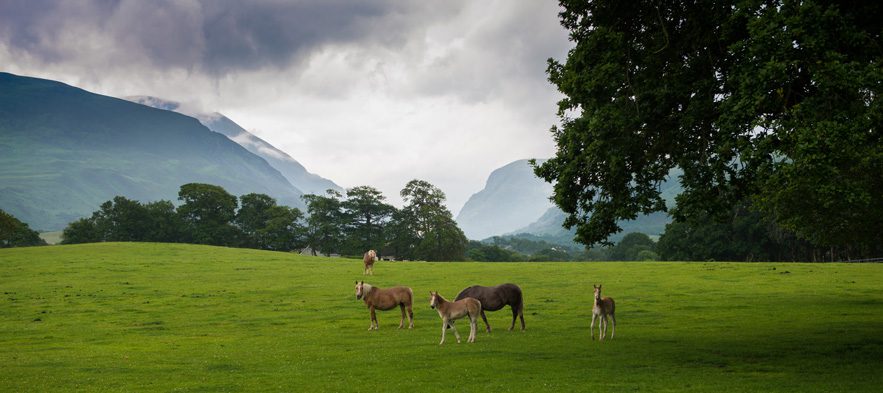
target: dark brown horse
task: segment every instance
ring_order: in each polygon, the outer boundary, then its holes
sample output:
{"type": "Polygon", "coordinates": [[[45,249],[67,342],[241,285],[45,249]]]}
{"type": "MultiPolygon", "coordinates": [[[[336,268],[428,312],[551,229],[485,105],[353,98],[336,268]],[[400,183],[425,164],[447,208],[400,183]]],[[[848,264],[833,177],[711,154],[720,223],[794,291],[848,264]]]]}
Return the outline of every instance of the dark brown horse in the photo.
{"type": "Polygon", "coordinates": [[[491,329],[486,317],[485,311],[496,311],[501,309],[508,304],[511,308],[513,316],[512,323],[509,329],[510,331],[514,329],[516,319],[520,318],[522,331],[526,329],[523,316],[523,298],[521,288],[514,284],[508,283],[492,287],[478,286],[478,285],[469,287],[463,290],[457,295],[456,300],[460,300],[464,298],[471,297],[477,299],[481,302],[482,308],[480,315],[486,326],[486,331],[490,333],[491,329]]]}

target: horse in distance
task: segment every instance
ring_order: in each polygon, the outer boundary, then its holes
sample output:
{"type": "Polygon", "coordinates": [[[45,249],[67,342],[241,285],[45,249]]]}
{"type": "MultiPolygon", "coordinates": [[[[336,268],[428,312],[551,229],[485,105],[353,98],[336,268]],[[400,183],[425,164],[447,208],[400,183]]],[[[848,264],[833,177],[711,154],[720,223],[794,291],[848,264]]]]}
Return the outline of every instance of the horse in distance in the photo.
{"type": "Polygon", "coordinates": [[[388,311],[398,306],[401,310],[401,317],[399,329],[403,328],[406,314],[406,309],[409,322],[409,329],[414,327],[414,319],[412,307],[413,293],[409,287],[400,286],[384,289],[370,285],[361,281],[356,281],[355,294],[357,299],[363,300],[370,312],[371,323],[368,330],[376,330],[380,327],[376,317],[375,310],[388,311]]]}
{"type": "Polygon", "coordinates": [[[609,297],[601,297],[601,285],[596,285],[598,286],[593,285],[594,291],[592,314],[592,320],[590,328],[590,332],[593,340],[594,340],[594,327],[596,316],[599,320],[599,340],[603,341],[606,335],[608,322],[608,316],[612,319],[613,325],[610,338],[613,339],[615,335],[615,328],[616,324],[615,313],[615,303],[613,299],[609,297]]]}
{"type": "Polygon", "coordinates": [[[373,275],[373,268],[374,264],[377,260],[376,251],[372,249],[363,254],[363,260],[365,269],[364,271],[364,275],[373,275]]]}
{"type": "Polygon", "coordinates": [[[448,327],[453,329],[458,343],[460,343],[460,336],[454,325],[455,320],[468,316],[470,323],[470,334],[467,342],[474,342],[477,329],[477,319],[481,310],[481,302],[473,298],[467,298],[451,302],[446,300],[436,292],[430,291],[430,307],[437,311],[442,320],[442,336],[439,345],[444,344],[446,336],[446,331],[448,327]]]}
{"type": "Polygon", "coordinates": [[[525,324],[523,316],[523,297],[521,288],[515,284],[507,283],[492,287],[480,286],[471,286],[463,290],[457,295],[456,300],[458,300],[470,297],[477,299],[481,302],[482,307],[480,315],[486,326],[486,331],[491,333],[491,328],[486,318],[485,311],[496,311],[501,309],[508,304],[512,311],[512,321],[509,331],[514,330],[516,319],[520,317],[521,325],[521,330],[525,331],[525,324]]]}

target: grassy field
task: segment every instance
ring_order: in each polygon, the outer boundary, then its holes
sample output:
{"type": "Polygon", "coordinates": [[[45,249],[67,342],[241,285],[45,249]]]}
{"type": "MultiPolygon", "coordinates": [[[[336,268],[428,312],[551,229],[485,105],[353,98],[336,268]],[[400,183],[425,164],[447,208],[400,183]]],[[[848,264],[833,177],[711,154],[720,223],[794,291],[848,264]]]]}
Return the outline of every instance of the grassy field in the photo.
{"type": "MultiPolygon", "coordinates": [[[[281,253],[185,245],[111,243],[0,250],[0,391],[199,391],[482,391],[486,392],[581,391],[764,391],[879,391],[883,380],[883,264],[682,263],[379,263],[368,282],[381,287],[402,284],[414,288],[416,329],[398,331],[398,311],[379,312],[380,330],[368,332],[368,312],[353,292],[354,281],[363,278],[360,261],[306,257],[281,253]],[[440,348],[440,319],[428,306],[428,290],[436,290],[450,298],[467,285],[518,282],[525,292],[527,332],[508,332],[508,310],[489,314],[494,333],[480,332],[475,344],[457,344],[451,335],[440,348]],[[617,299],[617,339],[601,343],[589,339],[591,283],[604,283],[605,295],[617,299]]],[[[468,334],[468,324],[458,323],[460,334],[468,334]]]]}

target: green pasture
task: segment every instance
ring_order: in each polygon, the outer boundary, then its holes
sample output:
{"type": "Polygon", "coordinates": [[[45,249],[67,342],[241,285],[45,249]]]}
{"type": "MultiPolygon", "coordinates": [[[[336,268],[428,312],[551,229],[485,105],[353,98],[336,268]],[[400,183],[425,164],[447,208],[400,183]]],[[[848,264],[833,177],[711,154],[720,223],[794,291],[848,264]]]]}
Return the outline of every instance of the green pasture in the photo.
{"type": "Polygon", "coordinates": [[[110,391],[168,391],[199,392],[232,391],[497,392],[642,391],[791,392],[879,391],[883,381],[883,264],[715,263],[459,263],[379,262],[368,282],[377,286],[408,285],[415,291],[415,330],[398,330],[399,311],[379,312],[380,331],[368,331],[368,312],[353,294],[354,281],[363,279],[361,261],[191,245],[104,243],[0,250],[0,392],[110,391]],[[465,344],[468,323],[456,324],[465,341],[459,345],[450,333],[446,345],[438,346],[442,326],[436,312],[428,307],[428,290],[437,290],[449,299],[467,285],[515,282],[524,288],[526,331],[506,331],[511,315],[507,310],[488,314],[494,332],[480,332],[475,344],[465,344]],[[604,294],[616,299],[618,327],[615,340],[601,342],[589,340],[592,283],[603,283],[604,294]]]}

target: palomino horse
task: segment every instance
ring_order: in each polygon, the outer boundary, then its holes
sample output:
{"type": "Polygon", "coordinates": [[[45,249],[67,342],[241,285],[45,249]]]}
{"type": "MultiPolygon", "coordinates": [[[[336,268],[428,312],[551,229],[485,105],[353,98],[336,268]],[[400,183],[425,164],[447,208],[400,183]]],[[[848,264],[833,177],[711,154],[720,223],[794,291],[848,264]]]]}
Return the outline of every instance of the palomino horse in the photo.
{"type": "Polygon", "coordinates": [[[592,320],[590,330],[590,332],[593,341],[594,339],[594,323],[597,316],[599,319],[599,340],[604,340],[606,334],[608,322],[607,316],[609,315],[613,323],[613,327],[611,335],[611,340],[615,335],[615,328],[616,324],[615,313],[615,303],[613,299],[609,297],[601,297],[601,285],[596,285],[598,286],[593,285],[594,291],[594,298],[592,312],[592,320]]]}
{"type": "Polygon", "coordinates": [[[470,322],[470,334],[467,342],[474,342],[477,328],[477,319],[481,311],[481,302],[473,298],[467,298],[451,302],[446,300],[436,292],[430,291],[430,307],[436,310],[443,321],[442,332],[442,336],[439,345],[442,345],[445,341],[447,327],[453,328],[458,343],[460,343],[460,337],[458,332],[454,325],[454,321],[468,315],[470,322]]]}
{"type": "Polygon", "coordinates": [[[373,275],[373,266],[377,259],[376,252],[375,250],[368,250],[363,256],[363,260],[365,268],[364,275],[373,275]]]}
{"type": "Polygon", "coordinates": [[[485,311],[496,311],[501,309],[508,304],[512,311],[512,323],[509,329],[510,331],[514,329],[516,318],[520,317],[522,331],[526,329],[523,316],[523,300],[521,288],[514,284],[508,283],[493,287],[477,286],[472,286],[463,290],[457,295],[456,300],[460,300],[464,298],[471,297],[479,300],[482,306],[481,317],[486,327],[486,331],[490,333],[491,329],[486,317],[485,311]]]}
{"type": "Polygon", "coordinates": [[[399,305],[402,315],[400,322],[399,329],[403,328],[406,308],[409,322],[409,329],[414,327],[412,305],[413,293],[411,289],[407,287],[399,286],[386,289],[375,287],[362,281],[357,281],[355,288],[356,298],[364,301],[370,311],[371,324],[368,330],[377,330],[379,327],[375,313],[375,308],[384,311],[390,310],[399,305]]]}

